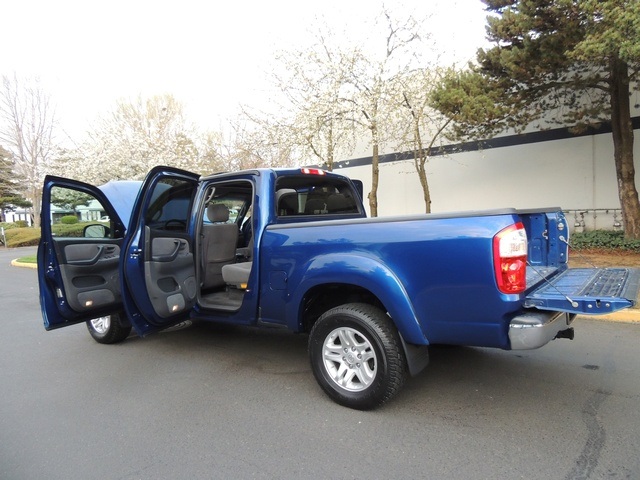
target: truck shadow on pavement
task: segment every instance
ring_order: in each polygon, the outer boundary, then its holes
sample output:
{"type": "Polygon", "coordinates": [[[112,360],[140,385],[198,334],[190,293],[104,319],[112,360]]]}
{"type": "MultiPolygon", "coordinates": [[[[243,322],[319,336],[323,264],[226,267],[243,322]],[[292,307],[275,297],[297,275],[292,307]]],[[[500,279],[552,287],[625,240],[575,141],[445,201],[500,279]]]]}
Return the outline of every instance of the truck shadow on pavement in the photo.
{"type": "MultiPolygon", "coordinates": [[[[504,409],[533,412],[548,415],[547,407],[551,404],[571,401],[572,390],[566,386],[568,376],[572,377],[580,391],[598,389],[597,382],[590,386],[589,375],[598,375],[598,365],[563,364],[541,351],[515,352],[484,348],[449,346],[431,346],[430,351],[430,364],[416,377],[409,377],[401,393],[382,409],[423,408],[427,406],[433,412],[440,410],[444,412],[469,410],[475,416],[483,412],[504,409]]],[[[174,328],[143,340],[132,335],[126,342],[136,343],[136,349],[145,343],[149,349],[161,348],[163,355],[188,356],[236,370],[268,375],[296,375],[305,384],[315,386],[307,354],[307,334],[296,335],[284,330],[214,324],[194,321],[174,328]]]]}

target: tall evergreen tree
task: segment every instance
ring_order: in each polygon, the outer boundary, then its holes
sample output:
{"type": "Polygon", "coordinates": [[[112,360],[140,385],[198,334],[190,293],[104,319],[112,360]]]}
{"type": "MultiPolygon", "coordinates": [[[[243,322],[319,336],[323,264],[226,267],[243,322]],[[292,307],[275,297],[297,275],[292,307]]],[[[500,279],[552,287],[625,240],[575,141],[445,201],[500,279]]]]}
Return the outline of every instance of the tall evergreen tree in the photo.
{"type": "Polygon", "coordinates": [[[489,13],[487,31],[488,37],[496,46],[478,52],[477,63],[464,73],[449,75],[434,95],[434,105],[455,121],[457,134],[475,137],[486,137],[509,127],[521,129],[537,120],[571,126],[575,131],[606,122],[611,124],[615,163],[625,234],[629,238],[640,239],[640,203],[636,187],[633,154],[634,133],[631,120],[630,95],[638,86],[640,71],[640,4],[637,0],[483,0],[489,13]]]}
{"type": "Polygon", "coordinates": [[[20,195],[13,170],[13,161],[10,152],[0,146],[0,222],[4,222],[6,218],[4,213],[8,210],[12,210],[16,207],[28,207],[32,205],[20,195]]]}

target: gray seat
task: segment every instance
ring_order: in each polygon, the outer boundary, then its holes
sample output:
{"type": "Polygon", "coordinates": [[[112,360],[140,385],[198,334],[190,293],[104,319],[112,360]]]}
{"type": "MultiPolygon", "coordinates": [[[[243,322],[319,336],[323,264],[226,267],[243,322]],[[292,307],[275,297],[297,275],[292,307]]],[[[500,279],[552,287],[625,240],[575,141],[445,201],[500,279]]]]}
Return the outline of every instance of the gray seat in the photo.
{"type": "Polygon", "coordinates": [[[251,271],[253,261],[244,262],[226,265],[222,267],[222,274],[224,281],[227,285],[233,286],[237,288],[245,289],[247,285],[251,271]]]}
{"type": "Polygon", "coordinates": [[[325,199],[317,197],[313,197],[308,199],[305,205],[305,214],[310,215],[327,213],[326,204],[325,199]]]}
{"type": "Polygon", "coordinates": [[[238,227],[233,223],[226,223],[229,218],[229,210],[224,204],[210,204],[207,209],[207,217],[211,224],[205,224],[202,231],[203,237],[202,241],[203,251],[203,274],[202,288],[209,288],[220,287],[225,285],[222,274],[222,269],[224,266],[235,262],[236,249],[238,238],[238,227]]]}
{"type": "Polygon", "coordinates": [[[332,195],[328,197],[327,204],[327,210],[331,213],[358,213],[358,209],[355,200],[350,196],[338,193],[332,195]]]}
{"type": "Polygon", "coordinates": [[[298,195],[296,191],[297,190],[284,188],[285,189],[279,189],[276,193],[277,216],[283,216],[294,215],[298,214],[298,195]]]}

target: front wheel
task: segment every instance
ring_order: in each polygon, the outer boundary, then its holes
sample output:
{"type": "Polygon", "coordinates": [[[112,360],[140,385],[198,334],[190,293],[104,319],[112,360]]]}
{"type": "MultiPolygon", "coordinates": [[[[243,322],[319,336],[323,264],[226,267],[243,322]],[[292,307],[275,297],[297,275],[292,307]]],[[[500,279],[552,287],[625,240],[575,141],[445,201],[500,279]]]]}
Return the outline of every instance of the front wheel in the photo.
{"type": "Polygon", "coordinates": [[[348,304],[331,309],[323,314],[316,322],[310,334],[309,343],[309,354],[313,373],[321,388],[337,403],[351,408],[364,410],[374,408],[381,405],[393,397],[401,389],[406,377],[406,360],[399,335],[393,323],[386,314],[377,308],[367,304],[348,304]]]}
{"type": "Polygon", "coordinates": [[[99,317],[86,322],[87,328],[93,339],[99,343],[106,344],[111,344],[120,342],[126,339],[129,335],[132,329],[131,325],[124,325],[119,314],[113,314],[107,316],[99,317]]]}

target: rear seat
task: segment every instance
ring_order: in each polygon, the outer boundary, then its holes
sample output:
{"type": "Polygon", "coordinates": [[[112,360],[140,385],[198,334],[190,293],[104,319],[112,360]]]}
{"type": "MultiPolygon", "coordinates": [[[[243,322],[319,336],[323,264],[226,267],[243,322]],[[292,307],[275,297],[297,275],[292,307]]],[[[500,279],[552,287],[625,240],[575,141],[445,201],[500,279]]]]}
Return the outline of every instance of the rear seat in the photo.
{"type": "Polygon", "coordinates": [[[222,276],[225,283],[231,286],[242,289],[246,289],[251,271],[253,261],[244,262],[226,265],[222,267],[222,276]]]}

